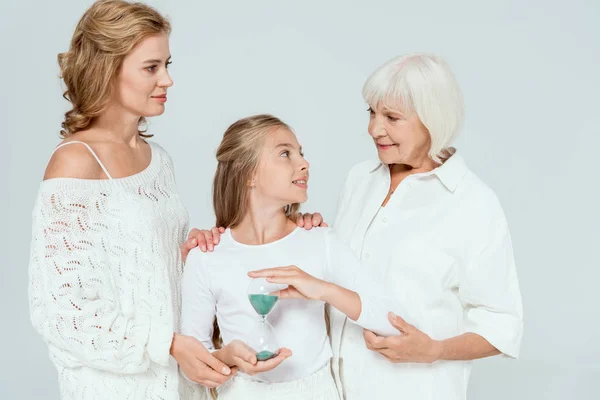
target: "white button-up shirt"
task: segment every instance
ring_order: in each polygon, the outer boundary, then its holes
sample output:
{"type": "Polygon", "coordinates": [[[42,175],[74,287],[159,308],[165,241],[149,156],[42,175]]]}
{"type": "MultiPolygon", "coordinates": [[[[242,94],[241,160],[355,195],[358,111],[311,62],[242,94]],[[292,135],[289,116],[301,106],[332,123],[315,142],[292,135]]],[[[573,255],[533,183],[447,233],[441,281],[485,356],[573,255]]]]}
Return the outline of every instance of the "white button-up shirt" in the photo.
{"type": "MultiPolygon", "coordinates": [[[[506,356],[517,357],[522,334],[522,305],[509,232],[504,214],[495,194],[468,169],[460,155],[455,154],[441,166],[430,172],[408,176],[399,185],[385,207],[381,206],[390,187],[390,173],[387,166],[373,161],[359,164],[350,171],[340,201],[334,229],[376,277],[386,281],[386,295],[393,299],[390,310],[399,309],[407,311],[404,318],[436,340],[446,339],[468,332],[480,334],[506,356]]],[[[346,400],[378,399],[443,400],[465,399],[471,363],[467,361],[439,361],[432,364],[391,363],[381,355],[366,348],[361,327],[346,322],[344,315],[331,308],[331,337],[334,354],[333,368],[337,383],[342,386],[346,400]]]]}

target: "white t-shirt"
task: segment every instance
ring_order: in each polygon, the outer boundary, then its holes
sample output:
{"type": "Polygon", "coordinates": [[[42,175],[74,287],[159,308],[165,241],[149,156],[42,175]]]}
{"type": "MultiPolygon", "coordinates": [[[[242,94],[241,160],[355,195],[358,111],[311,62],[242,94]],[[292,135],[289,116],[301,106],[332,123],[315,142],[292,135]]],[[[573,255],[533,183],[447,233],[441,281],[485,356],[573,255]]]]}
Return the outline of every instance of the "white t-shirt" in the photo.
{"type": "MultiPolygon", "coordinates": [[[[362,302],[362,312],[356,323],[368,329],[385,334],[397,333],[389,323],[387,317],[388,305],[383,295],[378,294],[379,285],[371,280],[352,253],[329,229],[320,228],[309,231],[299,228],[282,239],[265,245],[244,245],[234,240],[229,229],[222,235],[220,243],[212,253],[203,253],[197,248],[189,253],[184,272],[182,286],[182,334],[196,337],[208,350],[215,350],[211,341],[215,314],[218,320],[222,338],[225,345],[236,339],[246,343],[250,341],[249,334],[259,321],[259,317],[249,302],[247,289],[251,280],[246,273],[253,270],[282,266],[295,265],[314,276],[358,292],[362,302]]],[[[323,367],[331,358],[332,352],[326,329],[323,302],[294,299],[281,299],[267,318],[274,329],[278,346],[291,349],[293,355],[273,370],[255,375],[251,379],[264,382],[286,382],[308,376],[323,367]]]]}

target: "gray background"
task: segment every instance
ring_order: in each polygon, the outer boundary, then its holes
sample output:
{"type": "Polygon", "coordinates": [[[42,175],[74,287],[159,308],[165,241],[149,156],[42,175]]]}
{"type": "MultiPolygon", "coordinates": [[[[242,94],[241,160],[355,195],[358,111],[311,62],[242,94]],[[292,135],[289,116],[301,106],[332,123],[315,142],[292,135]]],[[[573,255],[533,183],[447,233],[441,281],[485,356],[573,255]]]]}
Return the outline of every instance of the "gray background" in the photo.
{"type": "MultiPolygon", "coordinates": [[[[179,187],[195,227],[211,227],[210,184],[215,165],[214,152],[225,128],[237,118],[260,112],[274,113],[293,125],[312,165],[310,200],[303,210],[322,212],[329,221],[333,219],[337,196],[350,165],[377,155],[366,133],[368,117],[360,93],[363,82],[378,65],[395,55],[417,51],[435,52],[449,60],[464,91],[467,109],[466,127],[458,146],[471,168],[498,193],[511,227],[524,302],[525,332],[519,361],[497,358],[476,362],[469,390],[471,399],[600,399],[597,381],[600,376],[599,316],[598,307],[600,199],[596,169],[600,144],[599,89],[600,4],[597,0],[545,1],[366,1],[359,3],[324,1],[150,1],[170,17],[174,27],[171,43],[174,82],[165,115],[151,121],[151,130],[175,160],[179,187]]],[[[49,155],[56,142],[66,102],[62,100],[55,55],[67,49],[75,23],[91,1],[61,0],[52,2],[1,0],[0,110],[2,126],[1,167],[3,172],[0,294],[3,358],[0,368],[0,399],[58,399],[56,374],[42,341],[30,326],[27,301],[27,274],[32,206],[49,155]]]]}

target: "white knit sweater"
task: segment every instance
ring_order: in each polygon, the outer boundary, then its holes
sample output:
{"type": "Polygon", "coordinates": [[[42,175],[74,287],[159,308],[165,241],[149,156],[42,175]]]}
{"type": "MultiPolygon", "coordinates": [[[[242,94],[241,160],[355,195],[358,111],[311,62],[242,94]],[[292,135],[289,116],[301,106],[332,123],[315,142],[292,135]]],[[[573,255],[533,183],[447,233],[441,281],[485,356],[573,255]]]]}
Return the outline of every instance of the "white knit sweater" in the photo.
{"type": "Polygon", "coordinates": [[[62,399],[94,399],[169,399],[190,398],[182,391],[194,389],[181,386],[176,362],[169,354],[173,333],[178,330],[180,307],[180,282],[182,263],[179,246],[185,239],[188,226],[188,216],[180,200],[176,187],[171,159],[159,145],[150,142],[152,157],[149,166],[140,173],[120,179],[92,180],[68,178],[51,179],[41,183],[33,214],[33,238],[31,247],[29,296],[31,317],[34,326],[48,344],[50,356],[57,368],[62,399]]]}

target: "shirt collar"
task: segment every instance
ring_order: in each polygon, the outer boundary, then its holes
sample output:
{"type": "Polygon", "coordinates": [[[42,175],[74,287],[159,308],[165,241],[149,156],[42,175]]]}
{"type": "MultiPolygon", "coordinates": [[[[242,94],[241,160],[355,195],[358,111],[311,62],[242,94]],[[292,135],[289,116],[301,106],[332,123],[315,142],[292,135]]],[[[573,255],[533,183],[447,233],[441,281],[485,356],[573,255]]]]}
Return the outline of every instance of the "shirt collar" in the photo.
{"type": "MultiPolygon", "coordinates": [[[[453,153],[443,164],[433,170],[432,171],[416,175],[419,177],[423,177],[431,175],[435,175],[442,183],[446,188],[452,192],[454,192],[458,186],[460,182],[467,172],[467,168],[463,158],[457,153],[455,149],[451,149],[451,153],[453,153]]],[[[388,167],[379,161],[374,161],[370,171],[371,173],[381,168],[389,169],[388,167]]]]}

